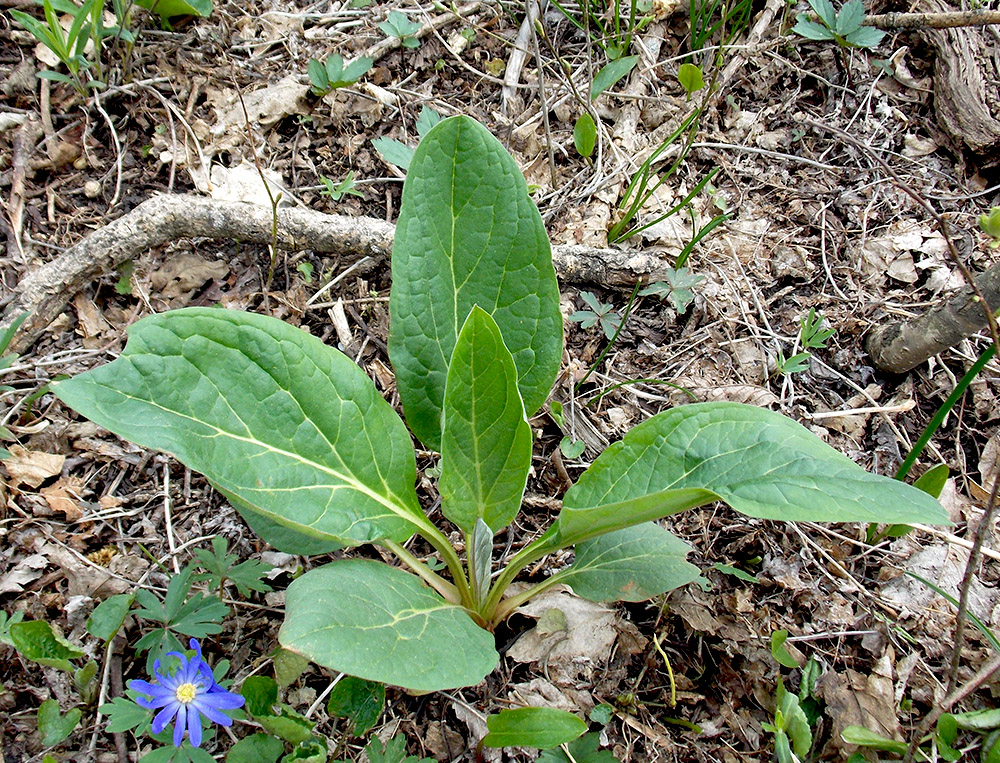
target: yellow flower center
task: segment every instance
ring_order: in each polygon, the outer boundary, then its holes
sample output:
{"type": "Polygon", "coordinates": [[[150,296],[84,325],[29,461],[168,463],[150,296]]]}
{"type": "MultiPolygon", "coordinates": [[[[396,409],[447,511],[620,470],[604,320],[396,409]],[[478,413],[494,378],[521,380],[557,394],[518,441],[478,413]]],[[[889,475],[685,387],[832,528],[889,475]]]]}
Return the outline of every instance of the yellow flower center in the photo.
{"type": "Polygon", "coordinates": [[[178,686],[176,690],[176,699],[183,704],[188,704],[196,698],[198,687],[192,683],[185,683],[178,686]]]}

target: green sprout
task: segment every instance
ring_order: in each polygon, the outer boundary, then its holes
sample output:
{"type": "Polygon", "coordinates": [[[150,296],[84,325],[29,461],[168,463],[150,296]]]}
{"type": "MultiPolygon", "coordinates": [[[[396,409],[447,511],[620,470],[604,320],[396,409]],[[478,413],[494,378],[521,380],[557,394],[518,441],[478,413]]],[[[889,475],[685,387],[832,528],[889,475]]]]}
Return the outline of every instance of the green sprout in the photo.
{"type": "Polygon", "coordinates": [[[792,31],[808,39],[819,41],[827,40],[834,41],[842,47],[875,48],[886,34],[882,31],[870,26],[864,26],[865,13],[862,0],[848,0],[837,13],[830,0],[807,0],[819,19],[819,22],[808,19],[804,14],[800,14],[792,31]]]}

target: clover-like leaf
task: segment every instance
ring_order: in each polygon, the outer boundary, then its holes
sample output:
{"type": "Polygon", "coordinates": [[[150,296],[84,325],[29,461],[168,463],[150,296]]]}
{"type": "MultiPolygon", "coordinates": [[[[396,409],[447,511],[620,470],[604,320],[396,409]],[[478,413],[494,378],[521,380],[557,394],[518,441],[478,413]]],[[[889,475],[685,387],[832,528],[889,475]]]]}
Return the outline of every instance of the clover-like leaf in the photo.
{"type": "Polygon", "coordinates": [[[809,5],[812,7],[823,23],[827,25],[832,30],[836,25],[837,13],[831,0],[808,0],[809,5]]]}
{"type": "Polygon", "coordinates": [[[804,15],[800,15],[795,25],[790,30],[808,39],[819,41],[835,39],[834,33],[828,28],[822,24],[808,19],[804,15]]]}
{"type": "Polygon", "coordinates": [[[835,30],[840,36],[845,36],[861,27],[865,16],[864,3],[860,0],[848,0],[848,2],[844,3],[837,15],[836,21],[835,30]]]}
{"type": "Polygon", "coordinates": [[[878,45],[885,36],[885,32],[876,28],[867,26],[863,26],[847,34],[845,38],[848,43],[857,47],[868,48],[872,48],[878,45]]]}

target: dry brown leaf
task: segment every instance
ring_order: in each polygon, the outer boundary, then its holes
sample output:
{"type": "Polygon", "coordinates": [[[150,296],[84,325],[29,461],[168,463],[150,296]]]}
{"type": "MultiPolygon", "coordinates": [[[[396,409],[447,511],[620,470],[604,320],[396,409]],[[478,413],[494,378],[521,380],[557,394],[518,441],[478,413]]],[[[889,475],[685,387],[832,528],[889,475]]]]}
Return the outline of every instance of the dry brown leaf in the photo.
{"type": "Polygon", "coordinates": [[[64,513],[68,521],[77,521],[84,513],[79,505],[78,491],[80,487],[80,480],[76,478],[60,478],[55,485],[40,489],[41,494],[54,512],[64,513]]]}
{"type": "Polygon", "coordinates": [[[22,484],[32,488],[38,488],[44,481],[61,473],[66,456],[34,451],[30,451],[19,445],[14,444],[8,447],[11,457],[2,461],[14,484],[22,484]]]}
{"type": "Polygon", "coordinates": [[[48,560],[43,554],[32,554],[19,561],[14,568],[0,577],[0,593],[19,593],[23,591],[24,587],[40,577],[48,564],[48,560]]]}
{"type": "Polygon", "coordinates": [[[189,294],[211,280],[224,278],[229,272],[229,267],[224,262],[207,260],[193,253],[183,253],[169,259],[160,267],[150,274],[150,284],[162,298],[171,299],[189,294]]]}
{"type": "Polygon", "coordinates": [[[549,707],[575,713],[589,713],[595,705],[594,697],[585,689],[579,689],[567,686],[557,686],[544,678],[537,677],[526,682],[513,685],[510,689],[509,697],[515,704],[533,707],[549,707]]]}
{"type": "Polygon", "coordinates": [[[998,463],[1000,455],[1000,432],[992,436],[987,442],[983,449],[977,468],[981,476],[981,484],[985,492],[991,491],[997,477],[998,463]]]}
{"type": "Polygon", "coordinates": [[[81,293],[74,298],[73,304],[78,317],[78,331],[84,338],[84,346],[91,349],[99,345],[101,336],[113,330],[110,324],[106,321],[94,302],[81,293]]]}
{"type": "Polygon", "coordinates": [[[589,679],[594,671],[607,664],[611,656],[616,641],[622,633],[631,637],[620,642],[619,648],[641,649],[644,641],[639,635],[634,625],[621,619],[615,610],[577,597],[564,590],[553,589],[542,594],[515,611],[533,618],[542,618],[550,609],[559,609],[566,617],[566,629],[542,635],[536,627],[522,635],[508,651],[508,656],[518,662],[533,662],[545,665],[552,681],[557,684],[574,683],[578,675],[589,679]]]}
{"type": "Polygon", "coordinates": [[[899,720],[896,711],[892,674],[893,650],[889,648],[873,667],[870,676],[848,669],[844,672],[829,671],[820,678],[816,685],[817,695],[826,702],[825,712],[833,724],[829,747],[850,753],[856,748],[843,742],[841,732],[848,726],[856,725],[893,739],[901,739],[899,720]]]}
{"type": "Polygon", "coordinates": [[[227,168],[217,164],[212,166],[210,173],[210,184],[209,193],[212,198],[221,201],[235,201],[270,207],[272,196],[277,202],[278,206],[288,206],[290,202],[280,173],[268,168],[259,171],[254,164],[243,159],[236,167],[227,168]],[[266,188],[261,177],[262,171],[269,187],[266,188]]]}

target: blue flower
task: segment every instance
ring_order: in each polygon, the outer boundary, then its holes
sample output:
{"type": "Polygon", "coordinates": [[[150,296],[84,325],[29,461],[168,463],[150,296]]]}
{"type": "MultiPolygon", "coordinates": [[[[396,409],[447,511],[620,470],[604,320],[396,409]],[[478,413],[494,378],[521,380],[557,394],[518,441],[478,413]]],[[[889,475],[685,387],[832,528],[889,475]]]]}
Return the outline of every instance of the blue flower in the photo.
{"type": "Polygon", "coordinates": [[[191,638],[189,645],[196,653],[190,660],[183,654],[176,652],[167,653],[180,661],[180,667],[170,675],[160,673],[160,660],[154,662],[155,683],[142,680],[131,680],[128,687],[148,697],[136,699],[139,705],[148,709],[161,709],[152,721],[152,733],[159,734],[172,721],[176,720],[173,737],[173,745],[180,748],[186,730],[193,747],[199,747],[202,740],[202,729],[200,717],[204,716],[211,722],[227,727],[232,724],[232,718],[221,711],[241,707],[245,701],[242,696],[224,689],[215,681],[212,671],[204,661],[198,640],[191,638]]]}

